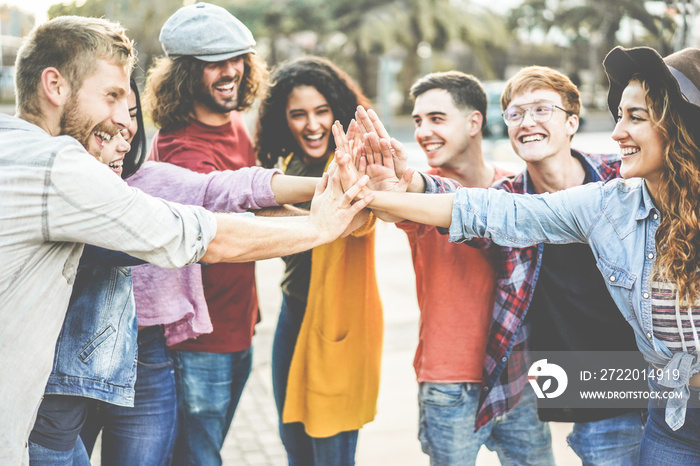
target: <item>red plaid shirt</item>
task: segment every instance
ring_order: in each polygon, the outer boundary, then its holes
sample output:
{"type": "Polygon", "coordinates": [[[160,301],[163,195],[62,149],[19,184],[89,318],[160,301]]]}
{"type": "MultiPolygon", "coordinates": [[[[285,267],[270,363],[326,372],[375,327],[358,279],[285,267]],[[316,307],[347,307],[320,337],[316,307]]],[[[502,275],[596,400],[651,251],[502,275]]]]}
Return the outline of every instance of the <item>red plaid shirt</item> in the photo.
{"type": "MultiPolygon", "coordinates": [[[[525,248],[512,248],[496,246],[486,239],[476,239],[467,243],[476,247],[496,247],[500,249],[500,265],[497,269],[497,283],[491,330],[488,338],[483,368],[483,380],[475,426],[476,431],[495,417],[503,414],[517,405],[527,382],[527,373],[530,363],[526,355],[529,327],[523,324],[537,281],[542,256],[543,244],[525,248]]],[[[580,161],[586,171],[586,178],[589,182],[606,181],[619,177],[619,155],[587,154],[572,150],[572,155],[580,161]]],[[[528,185],[527,170],[518,175],[495,182],[493,188],[516,193],[532,193],[532,187],[528,185]]],[[[423,174],[426,184],[426,193],[439,193],[452,192],[460,186],[456,181],[423,174]]]]}

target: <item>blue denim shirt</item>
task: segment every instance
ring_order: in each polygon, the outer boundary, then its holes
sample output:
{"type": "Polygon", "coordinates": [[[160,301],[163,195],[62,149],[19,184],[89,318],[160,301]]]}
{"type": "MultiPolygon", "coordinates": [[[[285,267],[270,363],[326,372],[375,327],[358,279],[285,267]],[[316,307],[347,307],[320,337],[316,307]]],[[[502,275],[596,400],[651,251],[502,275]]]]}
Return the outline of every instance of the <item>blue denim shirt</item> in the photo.
{"type": "Polygon", "coordinates": [[[462,243],[476,237],[487,237],[499,245],[520,248],[541,243],[561,243],[582,242],[590,245],[606,285],[618,307],[634,330],[638,347],[647,361],[658,366],[665,366],[664,377],[657,380],[659,384],[674,391],[679,398],[668,399],[666,410],[666,422],[675,431],[683,425],[689,393],[688,382],[691,376],[700,371],[700,363],[696,355],[681,352],[673,354],[663,342],[654,337],[652,328],[650,279],[656,255],[655,234],[660,222],[660,213],[654,205],[644,182],[638,179],[628,180],[617,179],[606,183],[593,183],[558,192],[539,195],[525,195],[508,193],[500,190],[463,188],[457,191],[453,207],[449,240],[462,243]],[[677,380],[669,376],[675,368],[681,376],[677,380]]]}
{"type": "Polygon", "coordinates": [[[88,397],[122,406],[133,407],[137,357],[137,324],[130,265],[142,262],[127,255],[91,246],[86,246],[79,266],[64,323],[57,342],[52,371],[46,387],[46,393],[88,397]]]}

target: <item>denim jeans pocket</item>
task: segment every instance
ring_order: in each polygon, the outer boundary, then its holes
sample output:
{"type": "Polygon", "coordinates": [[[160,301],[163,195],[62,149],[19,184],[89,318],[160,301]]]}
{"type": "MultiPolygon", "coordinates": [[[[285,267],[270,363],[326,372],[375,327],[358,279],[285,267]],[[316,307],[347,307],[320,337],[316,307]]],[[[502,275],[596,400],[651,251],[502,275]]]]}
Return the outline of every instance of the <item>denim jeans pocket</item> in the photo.
{"type": "Polygon", "coordinates": [[[463,402],[465,395],[464,384],[458,383],[430,383],[421,388],[421,399],[423,403],[431,405],[448,407],[455,406],[463,402]]]}

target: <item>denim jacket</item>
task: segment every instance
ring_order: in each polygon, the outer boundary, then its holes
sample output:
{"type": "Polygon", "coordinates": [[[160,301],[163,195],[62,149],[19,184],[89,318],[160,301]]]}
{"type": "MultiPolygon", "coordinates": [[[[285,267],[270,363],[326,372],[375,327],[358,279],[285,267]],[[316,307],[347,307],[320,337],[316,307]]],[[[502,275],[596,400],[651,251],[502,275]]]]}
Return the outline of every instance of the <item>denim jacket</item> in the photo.
{"type": "Polygon", "coordinates": [[[644,182],[638,179],[628,180],[617,179],[606,183],[593,183],[554,193],[538,195],[520,195],[497,190],[461,189],[456,192],[449,233],[451,241],[464,242],[476,237],[487,237],[499,245],[520,248],[542,243],[561,243],[582,242],[590,245],[600,271],[615,303],[634,330],[638,347],[647,361],[658,366],[664,366],[663,377],[657,380],[660,385],[674,391],[679,398],[669,398],[666,407],[666,422],[674,431],[683,426],[689,394],[688,382],[691,376],[700,371],[700,362],[697,355],[681,352],[673,354],[663,342],[654,337],[652,327],[650,278],[656,255],[655,234],[660,222],[660,213],[654,205],[644,182]],[[675,369],[680,376],[677,380],[669,376],[675,369]]]}
{"type": "Polygon", "coordinates": [[[59,394],[88,397],[122,406],[133,407],[137,357],[137,324],[130,266],[114,264],[128,264],[135,265],[141,262],[122,253],[117,253],[86,245],[78,270],[66,317],[57,342],[52,371],[45,390],[46,394],[59,394]]]}

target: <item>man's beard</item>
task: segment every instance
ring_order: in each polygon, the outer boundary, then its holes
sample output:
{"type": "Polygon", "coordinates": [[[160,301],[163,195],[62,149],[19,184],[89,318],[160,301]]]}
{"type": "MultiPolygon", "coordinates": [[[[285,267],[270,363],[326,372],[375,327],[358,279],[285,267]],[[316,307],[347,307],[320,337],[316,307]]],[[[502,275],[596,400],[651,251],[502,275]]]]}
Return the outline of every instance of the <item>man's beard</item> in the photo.
{"type": "MultiPolygon", "coordinates": [[[[72,96],[66,105],[61,116],[60,123],[60,134],[64,135],[68,135],[74,138],[87,150],[89,150],[89,143],[92,132],[93,125],[90,120],[82,115],[76,97],[72,96]]],[[[99,157],[99,154],[91,154],[97,157],[99,157]]]]}
{"type": "MultiPolygon", "coordinates": [[[[210,89],[205,87],[202,85],[194,98],[204,105],[210,110],[215,113],[226,114],[234,110],[238,107],[238,95],[239,87],[236,88],[236,94],[229,98],[223,101],[217,100],[210,89]]],[[[216,83],[213,87],[222,83],[216,83]]]]}
{"type": "Polygon", "coordinates": [[[99,160],[101,159],[102,148],[90,143],[95,133],[105,133],[106,135],[113,136],[119,132],[119,128],[112,125],[99,124],[95,125],[91,120],[86,117],[82,117],[85,113],[80,110],[77,99],[74,95],[67,103],[61,116],[60,123],[60,134],[70,136],[77,140],[85,149],[89,153],[99,160]]]}

